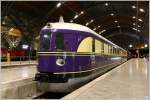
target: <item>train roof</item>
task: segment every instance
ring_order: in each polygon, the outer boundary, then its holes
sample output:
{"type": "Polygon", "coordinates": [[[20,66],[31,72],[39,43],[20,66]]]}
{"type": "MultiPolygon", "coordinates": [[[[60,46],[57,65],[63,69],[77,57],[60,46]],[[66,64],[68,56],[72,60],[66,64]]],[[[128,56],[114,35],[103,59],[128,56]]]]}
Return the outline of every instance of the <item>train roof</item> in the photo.
{"type": "MultiPolygon", "coordinates": [[[[47,23],[50,24],[50,28],[53,29],[63,29],[74,30],[86,32],[90,33],[100,38],[107,43],[108,43],[114,46],[115,47],[119,48],[126,51],[126,50],[113,43],[99,34],[87,27],[79,24],[73,23],[66,23],[62,22],[59,22],[55,23],[47,23]]],[[[46,26],[42,29],[48,29],[48,27],[46,26]]]]}

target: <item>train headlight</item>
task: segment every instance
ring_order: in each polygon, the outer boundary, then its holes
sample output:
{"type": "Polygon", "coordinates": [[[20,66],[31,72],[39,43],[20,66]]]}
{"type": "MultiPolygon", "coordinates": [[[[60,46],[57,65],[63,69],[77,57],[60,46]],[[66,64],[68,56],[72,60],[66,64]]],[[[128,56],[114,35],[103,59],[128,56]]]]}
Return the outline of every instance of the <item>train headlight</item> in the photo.
{"type": "Polygon", "coordinates": [[[60,66],[64,66],[65,64],[65,60],[63,59],[57,59],[56,62],[57,65],[60,66]]]}

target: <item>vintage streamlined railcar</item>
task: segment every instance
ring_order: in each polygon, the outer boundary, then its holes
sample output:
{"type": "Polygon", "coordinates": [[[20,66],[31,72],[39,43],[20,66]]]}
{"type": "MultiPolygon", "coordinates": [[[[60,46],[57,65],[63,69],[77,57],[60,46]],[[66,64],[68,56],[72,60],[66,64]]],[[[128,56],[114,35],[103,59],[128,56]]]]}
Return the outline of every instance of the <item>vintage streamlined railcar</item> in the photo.
{"type": "MultiPolygon", "coordinates": [[[[78,83],[90,80],[97,76],[101,73],[110,69],[126,61],[127,55],[127,51],[111,42],[95,32],[87,27],[78,24],[70,23],[59,22],[57,23],[48,23],[41,31],[40,35],[40,39],[38,55],[38,67],[37,65],[38,72],[35,76],[35,80],[38,81],[51,84],[51,88],[56,89],[56,91],[59,90],[63,87],[69,88],[78,83]],[[61,88],[58,88],[58,87],[60,83],[61,88]],[[65,84],[64,87],[62,84],[65,84]]],[[[65,88],[61,91],[66,90],[65,88]]]]}

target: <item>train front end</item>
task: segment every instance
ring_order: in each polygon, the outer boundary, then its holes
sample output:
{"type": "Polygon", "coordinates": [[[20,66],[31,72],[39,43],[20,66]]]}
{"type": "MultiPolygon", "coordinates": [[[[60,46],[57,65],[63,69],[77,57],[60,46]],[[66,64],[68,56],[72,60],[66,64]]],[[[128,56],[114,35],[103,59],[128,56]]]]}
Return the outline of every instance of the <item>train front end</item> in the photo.
{"type": "Polygon", "coordinates": [[[64,72],[68,71],[72,71],[72,68],[68,65],[73,65],[73,61],[72,56],[66,56],[67,53],[68,55],[67,51],[71,51],[68,48],[69,40],[67,41],[65,41],[66,36],[64,34],[62,31],[63,30],[59,30],[52,28],[51,29],[51,24],[46,25],[41,31],[40,36],[39,51],[37,52],[38,58],[38,65],[37,67],[38,73],[36,73],[35,77],[35,81],[45,82],[50,83],[63,83],[68,81],[68,76],[66,76],[64,72]]]}

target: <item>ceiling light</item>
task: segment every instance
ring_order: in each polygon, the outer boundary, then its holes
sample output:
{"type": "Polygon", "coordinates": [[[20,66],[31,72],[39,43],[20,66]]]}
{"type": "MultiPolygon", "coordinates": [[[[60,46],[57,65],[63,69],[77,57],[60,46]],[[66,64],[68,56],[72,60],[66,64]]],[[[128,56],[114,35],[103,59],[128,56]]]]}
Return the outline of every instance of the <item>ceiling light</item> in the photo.
{"type": "Polygon", "coordinates": [[[114,13],[109,14],[112,16],[114,16],[114,13]]]}
{"type": "Polygon", "coordinates": [[[139,11],[141,12],[145,12],[144,9],[140,8],[139,11]]]}
{"type": "Polygon", "coordinates": [[[119,24],[117,27],[120,28],[119,24]]]}
{"type": "Polygon", "coordinates": [[[117,23],[119,21],[116,20],[113,22],[117,23]]]}
{"type": "Polygon", "coordinates": [[[105,29],[100,32],[98,33],[100,34],[106,31],[105,29]]]}
{"type": "Polygon", "coordinates": [[[22,49],[28,49],[29,46],[25,44],[23,44],[22,47],[22,49]]]}
{"type": "Polygon", "coordinates": [[[90,24],[87,22],[86,25],[87,26],[90,24]]]}
{"type": "Polygon", "coordinates": [[[137,19],[141,22],[142,22],[142,19],[141,18],[137,19]]]}
{"type": "Polygon", "coordinates": [[[133,25],[136,25],[134,22],[133,25]]]}
{"type": "Polygon", "coordinates": [[[16,43],[12,43],[13,47],[15,44],[16,43]]]}
{"type": "Polygon", "coordinates": [[[141,27],[139,24],[138,27],[141,27]]]}
{"type": "Polygon", "coordinates": [[[6,24],[5,19],[2,23],[2,24],[6,24]]]}
{"type": "Polygon", "coordinates": [[[84,14],[83,10],[82,12],[81,10],[80,14],[84,14]]]}
{"type": "Polygon", "coordinates": [[[143,46],[146,48],[149,46],[146,44],[143,46]]]}
{"type": "Polygon", "coordinates": [[[97,28],[92,29],[95,31],[96,29],[97,28]]]}
{"type": "Polygon", "coordinates": [[[60,1],[56,6],[58,9],[61,5],[61,4],[60,1]]]}
{"type": "Polygon", "coordinates": [[[137,17],[134,16],[131,18],[135,19],[137,17]]]}
{"type": "Polygon", "coordinates": [[[93,19],[89,22],[92,23],[94,20],[93,19]]]}
{"type": "Polygon", "coordinates": [[[131,48],[134,46],[131,44],[128,46],[131,48]]]}
{"type": "Polygon", "coordinates": [[[138,30],[136,28],[132,28],[134,30],[138,30]]]}
{"type": "Polygon", "coordinates": [[[78,15],[76,15],[75,14],[74,19],[78,18],[78,15]]]}
{"type": "Polygon", "coordinates": [[[70,22],[73,22],[73,20],[70,20],[70,22]]]}
{"type": "Polygon", "coordinates": [[[142,31],[138,30],[136,31],[140,32],[142,31]]]}
{"type": "Polygon", "coordinates": [[[137,7],[135,6],[134,4],[132,7],[133,9],[137,7]]]}
{"type": "Polygon", "coordinates": [[[100,25],[97,27],[100,28],[100,25]]]}
{"type": "Polygon", "coordinates": [[[108,3],[105,3],[105,6],[108,6],[108,3]]]}

